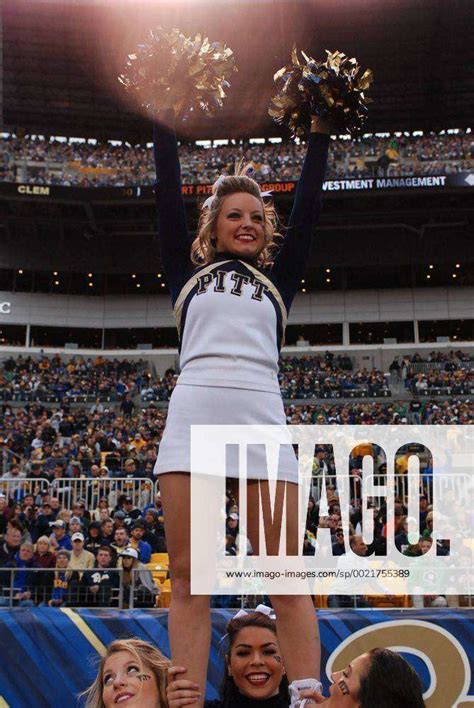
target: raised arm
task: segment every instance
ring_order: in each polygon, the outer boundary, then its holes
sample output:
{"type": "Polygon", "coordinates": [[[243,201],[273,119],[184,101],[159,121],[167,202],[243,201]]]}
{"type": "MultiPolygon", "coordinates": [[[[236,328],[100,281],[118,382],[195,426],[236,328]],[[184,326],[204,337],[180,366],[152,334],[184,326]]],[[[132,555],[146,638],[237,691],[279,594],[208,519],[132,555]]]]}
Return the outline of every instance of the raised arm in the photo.
{"type": "Polygon", "coordinates": [[[283,289],[287,306],[291,303],[306,269],[312,241],[314,229],[318,221],[321,207],[321,193],[326,169],[329,143],[329,127],[317,119],[313,119],[307,151],[299,181],[297,186],[293,208],[282,246],[276,258],[272,271],[283,289]]]}
{"type": "Polygon", "coordinates": [[[174,299],[186,272],[191,268],[190,253],[190,240],[187,229],[184,204],[181,185],[181,176],[176,137],[174,127],[174,111],[170,109],[159,113],[159,120],[154,122],[154,156],[157,180],[156,189],[156,199],[161,258],[172,293],[174,299]]]}

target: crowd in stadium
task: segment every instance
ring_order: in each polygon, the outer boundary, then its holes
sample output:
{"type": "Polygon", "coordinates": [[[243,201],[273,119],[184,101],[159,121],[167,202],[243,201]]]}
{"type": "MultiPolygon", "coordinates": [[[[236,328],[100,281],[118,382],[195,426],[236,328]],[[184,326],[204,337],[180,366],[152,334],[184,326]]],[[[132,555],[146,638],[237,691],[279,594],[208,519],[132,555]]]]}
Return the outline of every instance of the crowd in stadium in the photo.
{"type": "Polygon", "coordinates": [[[20,355],[15,358],[11,357],[4,361],[0,369],[0,389],[3,393],[4,400],[21,400],[27,393],[39,398],[43,395],[57,396],[61,401],[76,396],[94,396],[102,399],[110,398],[118,400],[126,394],[134,395],[149,383],[150,375],[146,361],[108,360],[100,356],[86,359],[78,357],[65,361],[58,355],[51,358],[43,357],[37,359],[20,355]]]}
{"type": "MultiPolygon", "coordinates": [[[[65,494],[63,489],[39,485],[34,481],[9,485],[0,495],[0,606],[31,606],[39,604],[53,606],[120,606],[153,607],[160,596],[160,583],[155,582],[152,571],[156,568],[156,554],[167,554],[163,511],[159,492],[148,494],[146,498],[125,493],[115,494],[113,484],[95,489],[92,478],[84,497],[65,494]]],[[[330,529],[333,554],[337,556],[347,553],[348,544],[357,555],[364,556],[374,550],[381,554],[386,543],[386,509],[383,502],[372,502],[375,530],[373,543],[368,547],[361,536],[362,515],[356,490],[351,500],[349,539],[344,536],[339,500],[336,488],[328,487],[328,515],[320,515],[318,500],[311,496],[308,502],[304,555],[314,555],[318,528],[330,529]]],[[[428,552],[432,545],[433,513],[426,494],[420,496],[420,536],[417,543],[409,543],[407,535],[407,508],[402,498],[396,499],[396,545],[403,554],[414,556],[428,552]]],[[[226,553],[235,556],[241,543],[249,541],[239,533],[239,506],[228,492],[226,531],[226,553]]],[[[365,596],[345,596],[334,594],[329,597],[329,606],[370,606],[365,596]]],[[[328,475],[334,474],[334,461],[323,448],[315,450],[315,473],[323,468],[328,475]]],[[[355,491],[364,452],[351,460],[352,487],[355,491]]],[[[449,554],[442,542],[438,542],[438,554],[449,554]]],[[[214,602],[235,602],[236,598],[228,597],[214,602]]],[[[48,479],[43,466],[41,474],[37,481],[48,479]]],[[[445,598],[436,597],[437,605],[446,604],[445,598]]],[[[28,477],[35,477],[37,469],[32,467],[28,477]]]]}
{"type": "MultiPolygon", "coordinates": [[[[48,396],[57,401],[67,403],[79,397],[97,398],[95,411],[101,412],[104,407],[102,402],[122,401],[124,414],[132,406],[132,400],[121,401],[128,394],[130,399],[140,393],[143,402],[168,401],[176,383],[175,371],[169,368],[162,377],[154,375],[146,361],[108,360],[100,356],[93,358],[75,357],[66,361],[59,356],[34,358],[20,356],[15,359],[11,357],[0,365],[0,386],[1,398],[6,401],[23,401],[44,400],[48,396]]],[[[340,397],[347,392],[359,393],[371,396],[390,394],[390,377],[377,369],[360,368],[355,371],[349,357],[335,356],[328,352],[323,356],[284,357],[281,361],[279,379],[283,398],[295,400],[340,397]]],[[[411,365],[420,363],[419,355],[403,357],[400,363],[397,357],[390,366],[390,376],[403,379],[408,390],[415,395],[426,395],[437,389],[449,389],[449,393],[460,395],[470,392],[474,382],[474,371],[469,357],[462,352],[453,353],[441,362],[433,351],[425,363],[433,365],[426,371],[418,371],[411,365]]]]}
{"type": "Polygon", "coordinates": [[[44,604],[55,607],[72,606],[124,606],[153,607],[160,592],[148,567],[153,553],[166,551],[163,517],[159,495],[148,505],[139,509],[126,494],[120,495],[114,508],[109,507],[107,497],[102,498],[97,508],[89,510],[86,500],[78,498],[68,510],[60,497],[37,493],[33,487],[14,490],[8,497],[0,493],[0,605],[29,606],[44,604]],[[12,577],[11,568],[17,569],[12,577]],[[35,572],[37,568],[47,572],[35,572]]]}
{"type": "MultiPolygon", "coordinates": [[[[154,184],[155,178],[151,148],[126,144],[62,142],[50,139],[9,136],[0,140],[0,181],[87,187],[96,186],[117,186],[154,184]]],[[[428,134],[421,136],[379,137],[373,136],[355,140],[336,139],[332,142],[326,179],[357,177],[451,174],[474,169],[474,144],[470,134],[461,131],[456,134],[428,134]]],[[[211,149],[196,145],[181,145],[180,152],[183,184],[212,183],[221,174],[232,173],[235,161],[242,158],[254,163],[256,179],[260,181],[285,180],[298,180],[306,146],[288,142],[277,143],[253,144],[217,145],[211,149]]]]}
{"type": "MultiPolygon", "coordinates": [[[[9,358],[3,361],[0,384],[5,396],[0,421],[0,605],[25,606],[48,604],[52,606],[154,606],[160,594],[160,584],[153,575],[152,553],[166,553],[163,512],[153,470],[166,418],[166,409],[144,404],[139,395],[163,389],[168,393],[160,400],[168,400],[176,378],[173,370],[157,381],[144,361],[74,358],[66,360],[57,355],[50,358],[44,356],[9,358]],[[10,405],[6,399],[14,397],[15,388],[62,393],[61,405],[32,402],[10,405]],[[71,392],[90,393],[98,399],[86,407],[71,404],[71,392]],[[13,582],[10,569],[15,568],[13,582]]],[[[416,395],[405,400],[342,402],[308,400],[306,404],[285,404],[288,424],[474,424],[474,408],[470,400],[420,398],[416,395]]],[[[350,358],[328,352],[322,356],[283,357],[280,378],[283,395],[291,399],[314,399],[328,387],[337,389],[365,387],[370,393],[388,387],[388,376],[379,371],[353,370],[350,358]]],[[[414,394],[423,392],[417,384],[421,377],[472,376],[469,354],[458,352],[431,352],[425,357],[417,353],[392,361],[389,377],[400,377],[414,394]],[[422,374],[413,368],[422,364],[429,370],[422,374]]],[[[349,539],[343,539],[339,502],[335,494],[330,501],[329,517],[320,521],[317,499],[309,502],[304,554],[312,556],[318,526],[330,527],[335,553],[344,553],[349,539]]],[[[421,536],[417,544],[409,544],[406,537],[406,510],[399,500],[397,545],[404,554],[417,555],[428,551],[431,543],[429,500],[424,499],[421,536]]],[[[350,547],[362,556],[368,551],[361,537],[357,486],[353,486],[350,547]]],[[[227,526],[227,554],[236,554],[239,541],[238,504],[229,499],[227,526]]],[[[368,605],[365,596],[347,597],[335,595],[329,598],[330,607],[347,604],[368,605]]],[[[384,508],[375,507],[376,544],[384,544],[384,508]]],[[[322,470],[330,474],[332,463],[323,449],[315,457],[315,474],[322,470]]],[[[356,459],[351,472],[356,482],[358,467],[356,459]]],[[[436,597],[435,604],[443,604],[446,599],[436,597]]]]}

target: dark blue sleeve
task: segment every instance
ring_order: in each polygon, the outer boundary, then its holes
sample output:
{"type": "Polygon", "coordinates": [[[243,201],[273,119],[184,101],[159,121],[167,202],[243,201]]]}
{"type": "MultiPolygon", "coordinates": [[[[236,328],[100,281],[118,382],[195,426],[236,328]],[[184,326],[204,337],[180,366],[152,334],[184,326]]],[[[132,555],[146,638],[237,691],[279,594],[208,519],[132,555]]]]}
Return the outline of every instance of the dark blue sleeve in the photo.
{"type": "Polygon", "coordinates": [[[314,229],[318,221],[321,207],[321,194],[326,168],[330,136],[322,133],[311,133],[301,175],[296,190],[294,204],[281,248],[275,260],[271,272],[277,283],[288,310],[307,267],[312,241],[314,229]]]}
{"type": "Polygon", "coordinates": [[[190,251],[191,245],[186,223],[185,211],[181,183],[181,175],[176,136],[173,126],[174,121],[173,110],[162,113],[166,124],[154,121],[154,156],[157,180],[156,185],[156,199],[161,258],[174,301],[191,268],[190,251]]]}

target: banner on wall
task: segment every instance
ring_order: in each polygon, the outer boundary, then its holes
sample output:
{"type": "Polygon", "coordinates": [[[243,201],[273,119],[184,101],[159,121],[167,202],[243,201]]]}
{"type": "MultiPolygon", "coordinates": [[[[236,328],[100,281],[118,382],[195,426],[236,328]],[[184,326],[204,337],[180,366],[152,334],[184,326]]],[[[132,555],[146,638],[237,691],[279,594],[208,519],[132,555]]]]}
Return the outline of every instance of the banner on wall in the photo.
{"type": "MultiPolygon", "coordinates": [[[[95,679],[99,657],[109,643],[118,638],[139,637],[154,644],[169,656],[167,624],[169,613],[165,610],[137,610],[133,611],[37,608],[0,609],[0,642],[5,660],[0,663],[0,705],[4,708],[26,706],[38,708],[70,708],[81,705],[78,695],[95,679]]],[[[402,653],[412,664],[421,678],[427,708],[474,708],[473,656],[474,652],[473,611],[468,609],[448,610],[367,610],[319,611],[322,657],[321,678],[327,695],[330,672],[341,669],[357,656],[376,647],[392,648],[402,653]]],[[[213,631],[208,675],[207,698],[216,698],[223,670],[223,650],[221,644],[227,621],[234,615],[233,611],[213,610],[212,615],[213,631]]]]}
{"type": "MultiPolygon", "coordinates": [[[[393,190],[404,190],[423,189],[432,190],[474,188],[474,172],[465,171],[454,174],[387,176],[381,177],[345,178],[326,180],[323,185],[323,190],[328,196],[354,191],[383,192],[393,190]]],[[[79,201],[100,201],[138,199],[149,200],[154,199],[154,189],[151,185],[115,187],[72,187],[57,185],[42,185],[15,183],[0,183],[0,197],[16,197],[28,199],[51,199],[79,201]]],[[[262,191],[272,191],[275,196],[293,195],[296,188],[297,181],[288,180],[261,183],[262,191]]],[[[209,196],[212,192],[212,183],[182,185],[182,191],[185,198],[197,198],[209,196]]]]}

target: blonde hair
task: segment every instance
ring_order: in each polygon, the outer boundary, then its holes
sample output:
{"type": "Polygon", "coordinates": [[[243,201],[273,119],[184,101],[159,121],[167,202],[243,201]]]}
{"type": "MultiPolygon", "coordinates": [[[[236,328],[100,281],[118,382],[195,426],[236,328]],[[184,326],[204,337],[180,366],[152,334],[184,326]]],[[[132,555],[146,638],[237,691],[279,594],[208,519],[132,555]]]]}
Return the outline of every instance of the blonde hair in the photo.
{"type": "Polygon", "coordinates": [[[48,546],[48,550],[50,550],[51,546],[51,542],[48,536],[44,535],[41,535],[37,540],[34,547],[35,552],[39,551],[38,550],[38,543],[42,542],[46,542],[48,546]]]}
{"type": "Polygon", "coordinates": [[[159,697],[159,704],[160,708],[168,708],[168,702],[166,696],[166,690],[167,670],[171,666],[171,662],[155,647],[149,643],[139,639],[120,639],[112,642],[108,647],[106,653],[101,659],[97,676],[93,684],[85,691],[81,695],[86,697],[86,708],[105,708],[102,696],[103,692],[103,677],[105,664],[108,658],[114,654],[124,651],[128,652],[134,656],[142,670],[145,667],[152,671],[156,679],[159,697]]]}
{"type": "Polygon", "coordinates": [[[278,247],[278,240],[281,239],[281,234],[277,232],[279,221],[276,211],[272,203],[264,202],[261,193],[258,183],[247,174],[252,163],[244,165],[240,162],[236,166],[236,171],[234,175],[221,177],[213,186],[213,194],[214,198],[210,206],[202,207],[201,214],[199,220],[197,234],[191,246],[191,260],[196,265],[207,265],[214,261],[217,252],[216,245],[216,232],[217,222],[225,197],[238,193],[247,193],[257,198],[263,207],[265,246],[257,257],[256,264],[262,267],[271,265],[278,247]]]}

